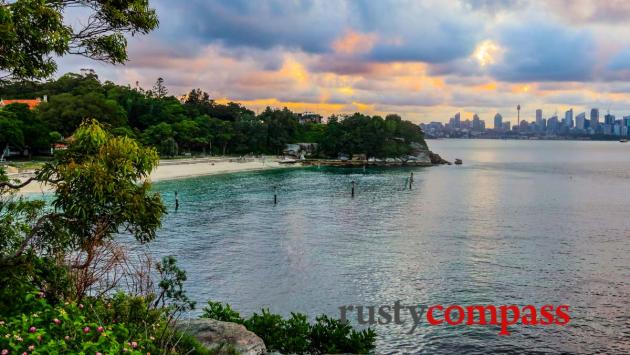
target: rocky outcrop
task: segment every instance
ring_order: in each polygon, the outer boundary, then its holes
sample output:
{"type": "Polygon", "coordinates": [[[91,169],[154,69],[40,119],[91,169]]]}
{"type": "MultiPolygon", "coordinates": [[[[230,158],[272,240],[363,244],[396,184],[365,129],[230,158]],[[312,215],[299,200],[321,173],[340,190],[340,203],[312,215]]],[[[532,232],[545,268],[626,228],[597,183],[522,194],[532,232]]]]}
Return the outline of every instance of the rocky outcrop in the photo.
{"type": "Polygon", "coordinates": [[[429,151],[429,156],[432,164],[436,165],[441,164],[446,164],[451,165],[451,163],[441,157],[440,155],[429,151]]]}
{"type": "Polygon", "coordinates": [[[177,330],[187,333],[193,336],[206,347],[211,350],[220,349],[224,350],[233,349],[240,354],[253,355],[266,354],[266,347],[262,339],[252,332],[246,329],[243,325],[203,318],[205,319],[194,319],[180,320],[175,326],[177,330]]]}

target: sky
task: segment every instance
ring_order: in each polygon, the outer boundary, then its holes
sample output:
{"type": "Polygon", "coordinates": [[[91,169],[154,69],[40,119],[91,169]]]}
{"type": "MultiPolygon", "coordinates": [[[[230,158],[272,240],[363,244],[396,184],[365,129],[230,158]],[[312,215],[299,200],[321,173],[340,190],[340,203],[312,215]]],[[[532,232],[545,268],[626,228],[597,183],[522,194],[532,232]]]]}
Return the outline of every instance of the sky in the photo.
{"type": "Polygon", "coordinates": [[[335,113],[398,114],[414,122],[446,121],[458,111],[464,120],[476,113],[489,124],[497,111],[515,123],[516,105],[521,104],[521,118],[534,121],[536,108],[542,108],[545,118],[573,107],[576,114],[596,107],[619,116],[630,114],[630,0],[559,0],[537,1],[515,0],[358,0],[354,1],[332,0],[190,0],[184,1],[150,0],[160,19],[160,28],[148,35],[129,38],[129,61],[126,65],[113,66],[89,61],[79,57],[66,57],[61,60],[58,74],[83,68],[95,68],[101,79],[150,88],[158,77],[163,77],[171,95],[181,95],[195,88],[204,89],[218,102],[237,101],[254,110],[285,106],[295,111],[314,111],[326,116],[335,113]]]}

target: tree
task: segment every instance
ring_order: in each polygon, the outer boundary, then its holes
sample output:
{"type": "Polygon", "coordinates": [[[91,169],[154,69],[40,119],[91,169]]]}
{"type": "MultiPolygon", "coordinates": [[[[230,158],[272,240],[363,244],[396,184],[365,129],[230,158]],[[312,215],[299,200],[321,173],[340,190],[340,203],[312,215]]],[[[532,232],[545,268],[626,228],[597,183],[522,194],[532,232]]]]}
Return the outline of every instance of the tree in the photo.
{"type": "Polygon", "coordinates": [[[145,130],[142,136],[142,140],[145,144],[157,147],[160,154],[171,156],[177,155],[177,145],[174,139],[174,132],[172,127],[169,123],[162,122],[162,123],[152,126],[145,130]]]}
{"type": "Polygon", "coordinates": [[[0,79],[45,78],[53,74],[57,67],[54,57],[69,54],[79,55],[113,64],[126,62],[127,58],[127,41],[124,34],[147,34],[158,26],[158,19],[155,10],[149,7],[148,0],[88,0],[84,1],[68,0],[47,1],[43,0],[0,0],[0,70],[9,73],[0,79]],[[72,26],[64,23],[64,16],[70,8],[81,7],[87,11],[87,20],[79,26],[72,26]]]}
{"type": "Polygon", "coordinates": [[[0,157],[5,149],[11,146],[16,148],[20,148],[24,147],[24,134],[23,134],[21,122],[15,118],[15,115],[8,112],[0,111],[0,157]]]}
{"type": "Polygon", "coordinates": [[[298,123],[293,113],[286,108],[279,110],[272,110],[271,108],[267,107],[260,117],[267,126],[267,147],[276,154],[278,154],[284,149],[286,144],[292,141],[298,131],[298,123]]]}
{"type": "Polygon", "coordinates": [[[78,128],[82,121],[88,118],[94,118],[103,123],[108,124],[112,127],[116,127],[125,126],[127,122],[126,114],[120,105],[114,100],[109,100],[103,94],[96,92],[76,96],[66,93],[50,97],[49,102],[40,104],[38,108],[40,118],[47,123],[50,129],[57,131],[67,136],[71,134],[74,130],[78,128]]]}
{"type": "Polygon", "coordinates": [[[153,94],[156,98],[161,99],[167,96],[168,92],[168,91],[164,84],[164,79],[161,77],[159,77],[153,87],[153,94]]]}
{"type": "Polygon", "coordinates": [[[25,104],[15,103],[5,107],[3,111],[14,114],[14,116],[20,123],[24,138],[24,146],[29,148],[29,155],[34,152],[47,150],[50,146],[51,142],[49,135],[50,131],[47,126],[35,112],[29,109],[29,107],[25,104]]]}
{"type": "MultiPolygon", "coordinates": [[[[113,137],[94,120],[85,122],[73,135],[75,139],[66,150],[59,153],[55,160],[47,164],[38,172],[36,177],[19,184],[0,182],[0,197],[7,197],[7,189],[13,189],[35,181],[49,184],[53,188],[52,209],[44,209],[44,204],[33,205],[0,201],[0,222],[6,217],[10,217],[0,233],[0,264],[4,267],[16,267],[24,260],[23,256],[30,252],[40,256],[54,256],[59,262],[67,262],[68,258],[72,259],[69,266],[77,279],[93,265],[99,250],[115,236],[123,232],[133,235],[139,242],[145,243],[154,239],[165,209],[159,194],[150,192],[151,185],[146,179],[158,163],[158,156],[155,149],[143,147],[129,137],[113,137]],[[24,218],[13,218],[23,214],[24,218]]],[[[88,290],[76,290],[79,298],[88,290]]]]}

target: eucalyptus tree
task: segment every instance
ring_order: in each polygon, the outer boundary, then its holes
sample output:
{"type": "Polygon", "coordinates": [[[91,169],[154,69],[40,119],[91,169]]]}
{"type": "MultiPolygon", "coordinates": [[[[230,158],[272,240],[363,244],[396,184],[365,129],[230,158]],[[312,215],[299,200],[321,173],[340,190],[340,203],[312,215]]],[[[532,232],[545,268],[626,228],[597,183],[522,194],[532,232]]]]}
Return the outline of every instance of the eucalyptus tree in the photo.
{"type": "Polygon", "coordinates": [[[78,55],[113,64],[124,63],[127,59],[127,42],[125,35],[147,34],[158,26],[159,22],[155,10],[150,7],[147,0],[0,0],[0,73],[0,79],[39,79],[48,77],[56,71],[57,67],[55,57],[71,54],[78,55]],[[65,18],[76,8],[81,9],[82,21],[69,21],[65,18]]]}

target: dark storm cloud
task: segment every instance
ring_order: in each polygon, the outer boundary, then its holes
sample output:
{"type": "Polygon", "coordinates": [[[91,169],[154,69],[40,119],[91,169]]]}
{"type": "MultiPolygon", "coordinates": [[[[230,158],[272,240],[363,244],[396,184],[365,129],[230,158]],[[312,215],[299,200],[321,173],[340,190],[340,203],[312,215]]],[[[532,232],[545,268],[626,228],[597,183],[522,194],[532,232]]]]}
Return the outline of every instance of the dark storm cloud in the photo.
{"type": "Polygon", "coordinates": [[[596,63],[596,49],[595,42],[589,32],[541,22],[530,22],[514,26],[510,26],[497,30],[501,33],[499,43],[505,50],[503,61],[491,68],[491,73],[500,80],[515,82],[544,81],[585,81],[591,79],[596,63]]]}
{"type": "MultiPolygon", "coordinates": [[[[332,53],[332,44],[349,30],[365,33],[374,33],[378,38],[373,48],[362,55],[362,60],[383,61],[413,61],[440,62],[467,56],[473,48],[479,34],[479,25],[474,19],[455,16],[449,11],[449,7],[439,6],[440,2],[419,2],[398,0],[378,1],[294,1],[272,0],[267,1],[225,0],[209,1],[193,0],[175,4],[159,0],[156,5],[159,9],[176,6],[175,10],[161,11],[162,34],[171,38],[194,38],[202,44],[219,43],[227,47],[264,49],[283,48],[299,50],[309,53],[332,53]]],[[[450,10],[463,11],[458,6],[450,10]]]]}
{"type": "Polygon", "coordinates": [[[630,48],[626,48],[615,55],[610,61],[606,67],[611,70],[616,71],[630,70],[630,48]]]}

